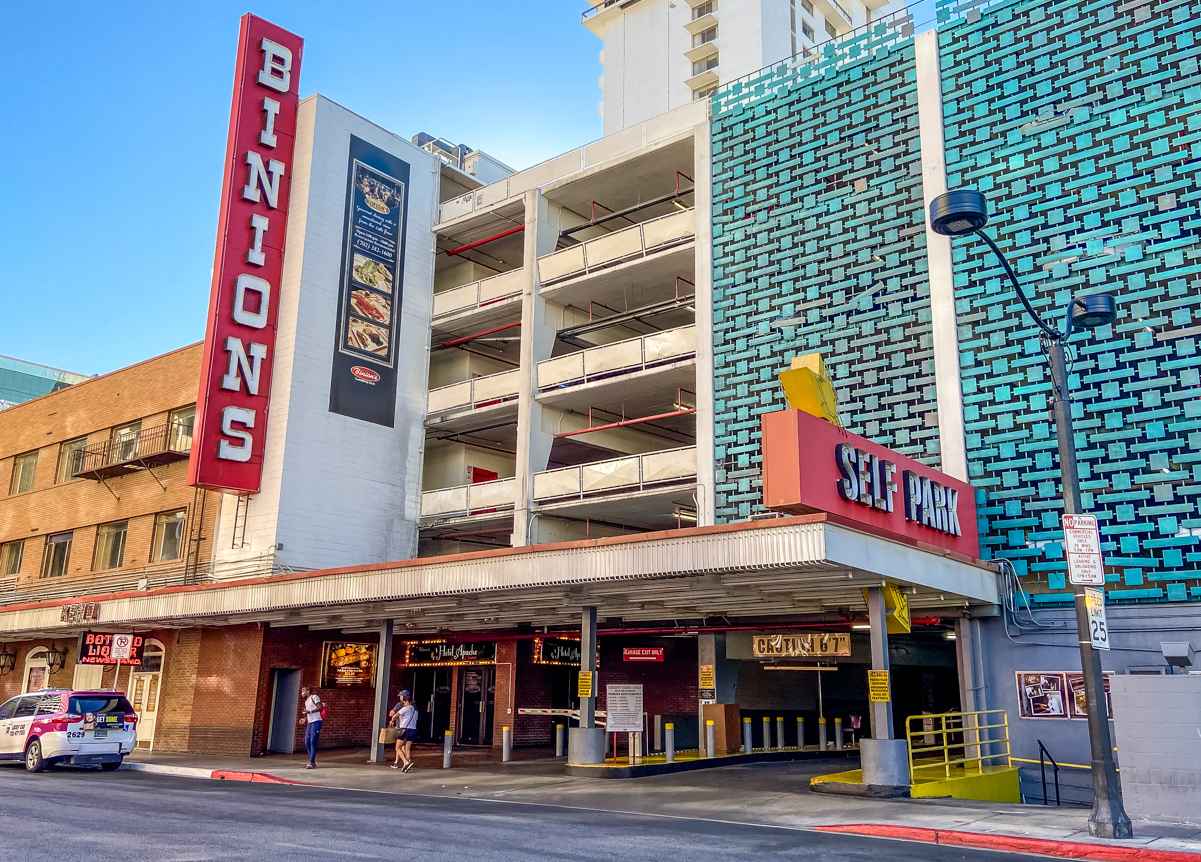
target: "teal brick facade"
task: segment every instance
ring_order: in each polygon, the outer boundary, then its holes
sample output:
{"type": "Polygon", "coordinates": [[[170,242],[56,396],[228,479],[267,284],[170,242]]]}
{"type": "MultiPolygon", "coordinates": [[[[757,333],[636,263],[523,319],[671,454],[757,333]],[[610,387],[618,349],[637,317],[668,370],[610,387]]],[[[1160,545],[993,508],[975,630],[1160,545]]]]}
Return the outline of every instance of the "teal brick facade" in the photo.
{"type": "MultiPolygon", "coordinates": [[[[1108,289],[1119,296],[1119,321],[1114,327],[1073,338],[1072,386],[1084,505],[1101,520],[1111,601],[1180,601],[1201,597],[1201,244],[1201,74],[1201,4],[1193,2],[1101,2],[1013,0],[976,8],[962,2],[941,3],[939,40],[948,185],[977,187],[988,195],[994,211],[989,228],[1009,257],[1041,314],[1058,322],[1070,295],[1108,289]]],[[[1037,335],[995,261],[980,242],[954,242],[954,272],[970,480],[983,492],[981,512],[985,556],[1010,558],[1037,602],[1067,602],[1061,535],[1058,469],[1046,362],[1037,335]]]]}
{"type": "Polygon", "coordinates": [[[838,390],[844,424],[850,429],[934,466],[938,464],[938,433],[926,258],[913,41],[900,25],[884,20],[841,42],[827,44],[815,57],[785,61],[721,88],[712,101],[714,417],[717,521],[741,520],[761,512],[759,415],[785,406],[775,375],[797,354],[821,350],[838,390]]]}

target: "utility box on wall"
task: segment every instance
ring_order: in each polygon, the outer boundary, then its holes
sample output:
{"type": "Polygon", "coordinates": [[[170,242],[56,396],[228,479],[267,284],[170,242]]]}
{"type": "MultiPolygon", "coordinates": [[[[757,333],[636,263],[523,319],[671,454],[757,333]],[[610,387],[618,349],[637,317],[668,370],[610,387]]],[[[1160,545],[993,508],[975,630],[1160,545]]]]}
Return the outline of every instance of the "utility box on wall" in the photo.
{"type": "Polygon", "coordinates": [[[1117,675],[1112,678],[1111,689],[1121,784],[1126,808],[1131,817],[1201,824],[1201,675],[1117,675]]]}

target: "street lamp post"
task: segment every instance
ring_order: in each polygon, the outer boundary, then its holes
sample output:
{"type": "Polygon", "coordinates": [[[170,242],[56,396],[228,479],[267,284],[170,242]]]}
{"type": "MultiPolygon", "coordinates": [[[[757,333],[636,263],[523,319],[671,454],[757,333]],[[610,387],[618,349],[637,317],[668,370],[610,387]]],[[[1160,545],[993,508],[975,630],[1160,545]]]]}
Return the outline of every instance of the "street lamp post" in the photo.
{"type": "MultiPolygon", "coordinates": [[[[951,237],[975,234],[988,245],[1001,263],[1025,309],[1039,327],[1042,339],[1049,352],[1055,422],[1061,471],[1064,514],[1080,513],[1080,493],[1072,421],[1065,344],[1075,329],[1092,329],[1112,323],[1116,316],[1113,295],[1102,293],[1072,298],[1065,309],[1062,329],[1058,330],[1043,320],[1033,307],[1011,266],[992,238],[982,230],[987,221],[987,202],[979,191],[959,188],[939,196],[930,204],[930,223],[934,232],[951,237]]],[[[1104,693],[1100,653],[1092,646],[1088,625],[1084,589],[1077,587],[1074,598],[1079,645],[1087,706],[1094,798],[1089,824],[1090,836],[1110,838],[1129,838],[1133,836],[1131,822],[1124,809],[1120,783],[1117,775],[1104,693]]]]}

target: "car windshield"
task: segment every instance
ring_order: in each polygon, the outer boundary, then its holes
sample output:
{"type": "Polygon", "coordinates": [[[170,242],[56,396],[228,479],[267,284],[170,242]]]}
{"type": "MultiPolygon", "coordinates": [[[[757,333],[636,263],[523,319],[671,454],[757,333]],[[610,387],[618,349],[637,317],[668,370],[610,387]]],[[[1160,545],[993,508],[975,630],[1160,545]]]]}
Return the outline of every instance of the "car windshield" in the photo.
{"type": "Polygon", "coordinates": [[[73,714],[82,715],[89,713],[103,714],[114,713],[132,713],[133,709],[125,697],[118,695],[81,695],[71,697],[68,711],[73,714]]]}

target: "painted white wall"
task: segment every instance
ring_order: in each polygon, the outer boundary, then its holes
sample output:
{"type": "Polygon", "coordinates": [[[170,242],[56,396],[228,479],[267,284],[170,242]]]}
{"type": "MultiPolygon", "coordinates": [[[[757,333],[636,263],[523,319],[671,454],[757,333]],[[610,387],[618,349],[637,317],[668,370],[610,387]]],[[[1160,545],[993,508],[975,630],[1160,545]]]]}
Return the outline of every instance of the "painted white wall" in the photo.
{"type": "Polygon", "coordinates": [[[230,548],[235,505],[223,505],[216,552],[219,560],[255,557],[279,547],[275,556],[283,566],[328,567],[414,556],[419,509],[434,255],[432,227],[438,199],[439,166],[436,158],[324,97],[312,96],[300,104],[267,441],[262,492],[250,500],[244,547],[230,548]],[[389,428],[329,412],[329,392],[337,316],[349,144],[352,134],[407,161],[411,167],[400,327],[395,427],[389,428]]]}

